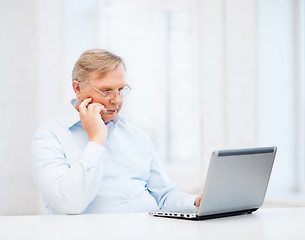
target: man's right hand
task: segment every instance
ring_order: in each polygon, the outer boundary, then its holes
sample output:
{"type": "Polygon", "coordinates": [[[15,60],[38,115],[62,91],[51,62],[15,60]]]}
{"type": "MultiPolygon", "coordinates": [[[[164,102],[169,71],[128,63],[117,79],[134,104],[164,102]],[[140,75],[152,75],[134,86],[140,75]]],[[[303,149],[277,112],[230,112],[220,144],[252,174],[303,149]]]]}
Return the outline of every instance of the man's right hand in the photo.
{"type": "Polygon", "coordinates": [[[106,141],[107,133],[107,129],[105,124],[103,120],[102,119],[101,114],[107,111],[105,107],[102,104],[98,103],[91,103],[93,98],[89,98],[84,100],[80,103],[79,108],[80,119],[82,124],[82,126],[87,133],[89,137],[89,141],[93,141],[98,143],[104,146],[106,141]]]}

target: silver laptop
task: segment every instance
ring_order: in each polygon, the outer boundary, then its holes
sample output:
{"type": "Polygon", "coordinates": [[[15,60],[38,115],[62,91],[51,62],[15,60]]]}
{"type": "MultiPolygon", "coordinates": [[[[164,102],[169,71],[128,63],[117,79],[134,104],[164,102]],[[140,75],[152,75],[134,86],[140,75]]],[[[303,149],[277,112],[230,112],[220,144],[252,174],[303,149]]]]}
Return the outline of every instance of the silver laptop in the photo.
{"type": "Polygon", "coordinates": [[[198,212],[162,212],[164,211],[150,212],[149,214],[160,217],[169,217],[191,219],[195,220],[229,216],[244,214],[249,214],[258,209],[263,204],[274,161],[277,147],[266,147],[262,148],[255,148],[213,151],[205,183],[202,194],[202,198],[198,212]]]}

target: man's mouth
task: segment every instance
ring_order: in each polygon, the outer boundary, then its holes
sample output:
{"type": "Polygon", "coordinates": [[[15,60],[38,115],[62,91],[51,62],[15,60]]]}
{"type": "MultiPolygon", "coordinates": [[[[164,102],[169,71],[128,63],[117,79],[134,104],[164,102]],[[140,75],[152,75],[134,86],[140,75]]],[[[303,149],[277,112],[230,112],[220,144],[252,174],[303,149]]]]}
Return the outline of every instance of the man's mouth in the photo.
{"type": "Polygon", "coordinates": [[[108,108],[106,113],[113,113],[117,112],[117,109],[112,109],[114,110],[109,109],[108,108]]]}
{"type": "Polygon", "coordinates": [[[107,112],[105,113],[116,113],[118,111],[119,107],[119,105],[115,106],[117,108],[113,109],[107,109],[107,112]]]}

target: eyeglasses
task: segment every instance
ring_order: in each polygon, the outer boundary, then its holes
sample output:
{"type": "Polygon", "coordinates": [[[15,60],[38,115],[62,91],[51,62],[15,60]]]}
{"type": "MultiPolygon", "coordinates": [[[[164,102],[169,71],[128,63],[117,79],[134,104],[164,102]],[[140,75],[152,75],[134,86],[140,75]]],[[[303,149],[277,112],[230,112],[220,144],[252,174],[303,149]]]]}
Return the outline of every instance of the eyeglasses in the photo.
{"type": "Polygon", "coordinates": [[[115,97],[117,93],[122,98],[128,94],[131,89],[128,85],[124,86],[123,88],[118,91],[101,91],[90,84],[88,82],[87,85],[88,85],[103,95],[105,99],[111,99],[115,97]]]}

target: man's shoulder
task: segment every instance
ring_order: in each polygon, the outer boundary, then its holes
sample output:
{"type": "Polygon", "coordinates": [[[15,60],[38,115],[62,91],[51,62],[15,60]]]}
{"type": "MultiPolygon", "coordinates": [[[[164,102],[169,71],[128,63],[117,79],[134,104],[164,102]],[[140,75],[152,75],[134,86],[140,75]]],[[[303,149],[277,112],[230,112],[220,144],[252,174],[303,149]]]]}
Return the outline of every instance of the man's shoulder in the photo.
{"type": "Polygon", "coordinates": [[[79,117],[78,113],[74,108],[72,105],[69,105],[65,107],[63,111],[49,120],[41,124],[38,128],[36,132],[37,133],[41,133],[41,132],[45,133],[47,132],[51,133],[62,132],[63,130],[67,130],[67,129],[75,124],[79,121],[79,117]]]}
{"type": "Polygon", "coordinates": [[[51,134],[55,134],[56,132],[61,130],[65,128],[66,126],[65,115],[63,114],[61,114],[41,124],[36,131],[34,135],[34,137],[40,135],[51,134]]]}

